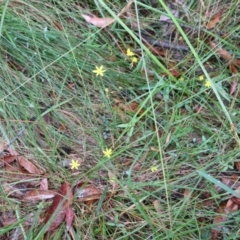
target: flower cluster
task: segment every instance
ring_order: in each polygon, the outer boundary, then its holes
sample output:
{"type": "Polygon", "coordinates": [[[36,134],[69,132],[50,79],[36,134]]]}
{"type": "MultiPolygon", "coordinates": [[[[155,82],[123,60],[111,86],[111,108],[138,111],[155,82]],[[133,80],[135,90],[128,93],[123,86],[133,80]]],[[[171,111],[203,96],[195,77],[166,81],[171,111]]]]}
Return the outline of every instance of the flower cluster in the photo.
{"type": "Polygon", "coordinates": [[[137,57],[135,57],[135,53],[133,53],[128,47],[126,55],[131,58],[131,61],[132,65],[135,63],[139,62],[138,61],[137,57]]]}
{"type": "MultiPolygon", "coordinates": [[[[208,80],[206,80],[204,86],[208,88],[211,87],[211,82],[208,80]]],[[[198,81],[203,81],[204,80],[204,76],[202,75],[201,76],[200,75],[198,79],[200,80],[198,81]]]]}

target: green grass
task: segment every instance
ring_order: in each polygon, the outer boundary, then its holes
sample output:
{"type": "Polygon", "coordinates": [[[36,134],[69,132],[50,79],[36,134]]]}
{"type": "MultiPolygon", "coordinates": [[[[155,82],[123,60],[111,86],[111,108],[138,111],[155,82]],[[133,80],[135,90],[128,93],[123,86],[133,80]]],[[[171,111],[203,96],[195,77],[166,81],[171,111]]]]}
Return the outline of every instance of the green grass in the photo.
{"type": "MultiPolygon", "coordinates": [[[[207,38],[214,38],[214,42],[235,56],[239,56],[239,29],[238,25],[239,13],[237,1],[223,2],[218,6],[208,1],[204,1],[206,8],[201,7],[201,1],[185,1],[186,7],[175,6],[181,13],[179,18],[175,17],[163,1],[154,4],[149,1],[134,1],[129,11],[118,18],[118,14],[126,5],[125,1],[86,1],[82,4],[75,1],[42,1],[6,1],[0,7],[0,118],[1,144],[10,142],[24,126],[26,129],[20,138],[11,145],[15,149],[44,172],[49,181],[49,189],[58,190],[62,182],[68,181],[72,187],[81,182],[94,184],[103,194],[100,199],[91,204],[74,199],[73,203],[75,218],[70,232],[66,232],[64,222],[55,232],[47,232],[47,226],[40,222],[52,201],[26,202],[6,191],[4,184],[8,183],[16,189],[21,189],[25,193],[26,184],[41,180],[44,176],[31,176],[21,180],[18,175],[0,168],[1,178],[0,219],[1,223],[6,215],[16,219],[13,224],[0,228],[0,234],[6,239],[18,234],[25,239],[211,239],[211,231],[217,225],[212,221],[222,213],[216,212],[220,205],[226,205],[227,200],[233,195],[238,196],[230,187],[218,182],[223,177],[228,178],[239,173],[234,164],[239,158],[239,88],[232,97],[228,92],[232,80],[228,62],[221,59],[209,46],[207,38]],[[152,38],[169,41],[169,36],[165,36],[164,27],[158,20],[161,14],[169,15],[175,26],[177,44],[189,46],[190,51],[184,52],[170,50],[167,57],[161,57],[151,52],[141,39],[140,31],[147,31],[152,34],[152,38]],[[113,17],[117,20],[106,29],[100,29],[86,22],[80,14],[95,14],[101,17],[113,17]],[[220,21],[212,31],[203,28],[215,11],[224,7],[225,11],[220,21]],[[140,106],[139,110],[131,113],[122,111],[124,119],[117,109],[116,99],[125,105],[136,101],[140,106]],[[80,169],[74,172],[62,165],[63,160],[73,158],[73,154],[82,161],[80,169]],[[138,56],[138,63],[131,67],[130,62],[125,53],[128,47],[138,56]],[[169,75],[169,63],[173,60],[183,79],[169,75]],[[92,71],[101,64],[107,70],[103,77],[96,77],[92,71]],[[116,176],[117,189],[110,197],[108,192],[112,190],[109,172],[116,176]],[[110,159],[104,158],[102,151],[111,147],[114,153],[110,159]],[[34,214],[29,225],[24,224],[30,213],[34,214]],[[184,29],[183,24],[195,27],[196,31],[184,29]],[[204,86],[206,79],[212,83],[210,89],[204,86]],[[71,153],[62,154],[63,148],[70,149],[71,153]],[[112,135],[105,140],[104,133],[108,131],[112,135]],[[210,17],[205,17],[207,7],[209,7],[210,17]],[[214,184],[224,189],[218,193],[214,184]],[[130,22],[134,20],[137,27],[133,29],[130,22]],[[226,38],[221,37],[219,32],[226,32],[226,38]],[[29,119],[35,116],[37,120],[31,123],[29,119]],[[151,171],[152,166],[158,167],[156,172],[151,171]],[[204,75],[204,81],[199,81],[200,75],[204,75]],[[236,132],[231,130],[232,123],[236,128],[236,132]],[[126,17],[132,13],[132,20],[126,17]]],[[[226,239],[236,239],[239,231],[237,227],[240,219],[237,212],[232,212],[222,224],[222,236],[226,239]]]]}

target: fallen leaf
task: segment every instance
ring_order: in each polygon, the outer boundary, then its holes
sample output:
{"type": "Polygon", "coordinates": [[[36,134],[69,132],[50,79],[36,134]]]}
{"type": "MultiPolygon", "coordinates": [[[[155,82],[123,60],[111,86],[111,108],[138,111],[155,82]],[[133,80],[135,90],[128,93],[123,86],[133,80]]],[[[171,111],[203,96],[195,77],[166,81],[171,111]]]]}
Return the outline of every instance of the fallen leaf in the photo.
{"type": "Polygon", "coordinates": [[[152,53],[156,55],[161,57],[165,57],[167,56],[166,51],[161,50],[158,48],[154,46],[153,46],[150,44],[143,38],[144,43],[152,53]]]}
{"type": "Polygon", "coordinates": [[[53,200],[53,202],[48,211],[44,220],[45,225],[49,221],[52,216],[55,215],[53,220],[48,230],[49,231],[56,229],[64,220],[66,217],[66,221],[68,218],[67,229],[71,228],[70,227],[70,219],[73,219],[73,217],[69,216],[73,213],[67,208],[71,208],[72,201],[73,195],[72,190],[68,182],[64,182],[55,196],[53,200]]]}
{"type": "Polygon", "coordinates": [[[235,65],[234,64],[230,64],[229,67],[231,73],[233,74],[237,74],[238,72],[238,71],[235,65]]]}
{"type": "MultiPolygon", "coordinates": [[[[181,76],[182,74],[177,68],[176,63],[171,61],[170,63],[169,61],[167,68],[169,72],[172,76],[177,77],[181,76]]],[[[169,74],[167,73],[165,73],[161,75],[165,76],[169,76],[169,74]]]]}
{"type": "Polygon", "coordinates": [[[3,227],[9,226],[14,224],[17,223],[18,219],[16,217],[14,218],[3,218],[2,216],[1,221],[1,223],[3,227]]]}
{"type": "MultiPolygon", "coordinates": [[[[9,147],[10,148],[6,148],[8,149],[4,151],[0,159],[5,163],[10,163],[14,161],[17,157],[17,156],[21,155],[19,153],[9,147]]],[[[2,152],[5,148],[7,146],[1,145],[0,146],[0,152],[2,152]]]]}
{"type": "MultiPolygon", "coordinates": [[[[111,17],[104,18],[100,18],[93,15],[92,17],[88,15],[83,14],[82,16],[87,22],[92,24],[98,27],[103,28],[113,23],[116,19],[110,18],[111,17]]],[[[133,2],[133,0],[130,0],[124,8],[123,6],[123,9],[118,13],[117,17],[119,17],[128,10],[133,2]]]]}
{"type": "Polygon", "coordinates": [[[24,192],[23,194],[20,190],[9,183],[5,182],[1,182],[1,186],[4,191],[6,195],[18,198],[18,199],[22,199],[23,195],[24,197],[24,192]]]}
{"type": "Polygon", "coordinates": [[[102,193],[98,188],[93,185],[83,186],[85,187],[80,187],[82,184],[79,184],[79,187],[76,187],[75,186],[74,194],[75,194],[78,201],[90,201],[100,199],[102,193]]]}
{"type": "Polygon", "coordinates": [[[56,192],[49,190],[38,190],[34,189],[36,190],[32,190],[28,192],[27,193],[24,197],[23,199],[25,200],[32,201],[40,200],[49,199],[53,198],[56,194],[56,192]]]}
{"type": "Polygon", "coordinates": [[[234,79],[231,84],[230,89],[229,95],[230,93],[231,97],[235,92],[237,88],[237,82],[234,80],[236,79],[234,79]]]}
{"type": "Polygon", "coordinates": [[[128,113],[133,113],[133,114],[138,112],[139,115],[141,115],[145,112],[144,109],[140,109],[140,107],[139,103],[135,102],[125,103],[117,99],[114,99],[114,100],[117,105],[117,106],[119,109],[128,113]]]}
{"type": "Polygon", "coordinates": [[[215,27],[217,23],[219,23],[221,18],[222,12],[218,12],[220,13],[215,14],[211,19],[206,26],[207,29],[211,29],[215,27]]]}
{"type": "Polygon", "coordinates": [[[72,208],[73,207],[67,206],[66,209],[66,227],[68,232],[72,224],[74,217],[74,212],[72,208]]]}
{"type": "Polygon", "coordinates": [[[235,162],[235,167],[236,167],[239,172],[240,170],[240,162],[235,162]]]}
{"type": "MultiPolygon", "coordinates": [[[[211,231],[211,236],[212,234],[211,238],[212,240],[216,240],[220,237],[221,233],[222,226],[218,226],[214,227],[211,231]]],[[[219,223],[223,222],[227,219],[226,218],[225,216],[218,216],[214,218],[213,224],[215,225],[219,225],[219,223]]]]}
{"type": "Polygon", "coordinates": [[[42,190],[48,190],[48,179],[47,178],[43,178],[40,183],[40,185],[39,189],[42,190]]]}
{"type": "Polygon", "coordinates": [[[226,221],[229,213],[231,213],[236,211],[239,209],[239,205],[234,200],[238,199],[235,197],[233,197],[227,201],[226,205],[221,205],[217,210],[217,211],[222,214],[220,216],[216,216],[213,221],[213,224],[218,226],[213,228],[211,232],[212,232],[212,239],[215,240],[219,239],[219,237],[220,237],[223,225],[219,224],[226,221]]]}
{"type": "Polygon", "coordinates": [[[5,163],[5,168],[6,172],[10,173],[14,173],[18,172],[19,174],[20,171],[19,166],[13,166],[7,163],[5,163]]]}
{"type": "Polygon", "coordinates": [[[24,157],[23,156],[19,156],[17,159],[18,162],[20,166],[21,166],[26,170],[27,170],[28,173],[35,174],[41,174],[41,173],[34,164],[29,161],[24,157]]]}
{"type": "Polygon", "coordinates": [[[227,61],[231,61],[233,58],[231,54],[227,51],[223,49],[218,47],[217,44],[213,43],[215,42],[210,41],[209,44],[210,42],[210,47],[222,58],[227,61]]]}
{"type": "Polygon", "coordinates": [[[191,196],[191,192],[190,194],[189,189],[185,189],[183,193],[184,198],[188,198],[188,200],[191,196]]]}
{"type": "Polygon", "coordinates": [[[225,207],[224,206],[224,211],[227,215],[228,214],[232,212],[234,212],[238,210],[238,205],[240,202],[240,201],[238,202],[237,200],[240,200],[240,199],[239,199],[235,197],[231,197],[233,198],[229,199],[225,207]],[[232,200],[234,199],[235,201],[232,200]],[[237,205],[236,203],[237,201],[237,205]]]}
{"type": "Polygon", "coordinates": [[[15,159],[16,161],[17,156],[5,156],[1,159],[6,163],[10,163],[14,161],[15,159]]]}
{"type": "Polygon", "coordinates": [[[113,23],[115,20],[112,18],[106,17],[108,18],[100,18],[96,16],[92,15],[94,16],[90,16],[88,15],[82,14],[82,17],[89,23],[93,24],[93,25],[98,27],[103,28],[113,23]]]}

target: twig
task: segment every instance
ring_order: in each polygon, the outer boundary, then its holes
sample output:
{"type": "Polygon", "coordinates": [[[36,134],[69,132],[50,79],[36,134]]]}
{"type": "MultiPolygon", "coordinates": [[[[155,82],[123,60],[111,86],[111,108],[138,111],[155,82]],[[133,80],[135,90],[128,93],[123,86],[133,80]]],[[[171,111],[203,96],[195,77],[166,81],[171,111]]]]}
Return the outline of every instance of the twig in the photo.
{"type": "Polygon", "coordinates": [[[0,157],[2,157],[4,153],[17,139],[22,135],[26,128],[27,127],[23,127],[11,141],[0,151],[0,157]]]}
{"type": "Polygon", "coordinates": [[[188,47],[184,45],[178,45],[163,41],[154,39],[150,38],[152,37],[147,36],[144,34],[142,34],[142,38],[150,44],[152,44],[154,46],[161,46],[159,47],[174,49],[182,51],[189,51],[189,47],[188,47]]]}
{"type": "MultiPolygon", "coordinates": [[[[5,151],[23,134],[26,129],[29,125],[24,127],[23,127],[11,141],[0,151],[0,157],[2,157],[5,151]]],[[[52,107],[50,106],[49,106],[45,108],[41,111],[41,116],[43,116],[48,113],[46,111],[50,108],[52,107]]],[[[36,121],[37,120],[39,119],[37,117],[33,117],[29,119],[30,123],[30,124],[36,121]]]]}

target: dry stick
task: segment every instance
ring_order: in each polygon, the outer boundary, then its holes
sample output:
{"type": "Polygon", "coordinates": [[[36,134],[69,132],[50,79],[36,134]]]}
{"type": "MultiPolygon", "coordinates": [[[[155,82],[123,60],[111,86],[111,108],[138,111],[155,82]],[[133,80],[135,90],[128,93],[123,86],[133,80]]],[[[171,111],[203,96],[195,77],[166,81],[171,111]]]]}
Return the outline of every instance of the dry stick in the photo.
{"type": "MultiPolygon", "coordinates": [[[[5,151],[7,151],[8,148],[22,135],[28,126],[24,126],[26,127],[23,127],[11,141],[0,151],[0,157],[2,157],[3,156],[5,151]]],[[[35,122],[38,118],[37,117],[33,117],[30,119],[30,123],[31,123],[35,122]]],[[[41,112],[41,114],[45,114],[43,113],[48,110],[48,109],[52,107],[51,106],[44,108],[41,112]]]]}
{"type": "Polygon", "coordinates": [[[3,149],[4,150],[0,151],[0,157],[2,157],[4,153],[17,139],[22,135],[26,128],[27,127],[23,127],[17,134],[14,138],[14,139],[9,142],[3,149]]]}
{"type": "Polygon", "coordinates": [[[189,51],[189,48],[187,46],[183,45],[178,45],[163,41],[159,40],[153,39],[152,38],[147,36],[144,34],[142,34],[142,38],[150,44],[154,46],[161,46],[159,47],[174,49],[182,51],[189,51]]]}

